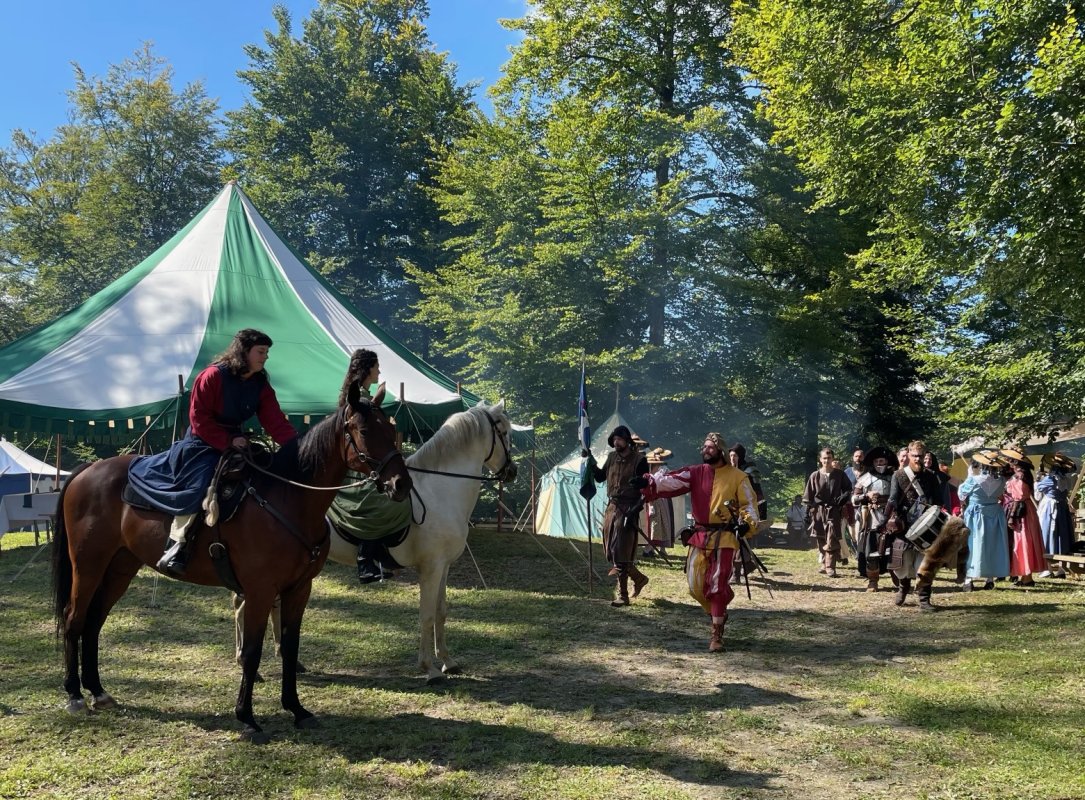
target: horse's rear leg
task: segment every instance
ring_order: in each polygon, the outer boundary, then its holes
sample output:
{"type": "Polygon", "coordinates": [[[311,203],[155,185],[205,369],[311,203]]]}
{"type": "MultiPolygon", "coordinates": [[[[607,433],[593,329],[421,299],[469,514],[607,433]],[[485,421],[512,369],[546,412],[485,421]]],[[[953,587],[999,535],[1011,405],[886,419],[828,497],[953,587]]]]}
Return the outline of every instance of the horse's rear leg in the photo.
{"type": "Polygon", "coordinates": [[[112,608],[125,593],[142,564],[130,553],[121,553],[116,556],[108,568],[102,583],[91,602],[87,612],[82,635],[82,686],[91,693],[93,706],[97,711],[114,707],[117,703],[102,685],[99,670],[99,649],[100,633],[112,608]]]}
{"type": "Polygon", "coordinates": [[[84,676],[91,678],[90,685],[84,680],[83,684],[96,696],[104,693],[98,677],[98,636],[105,619],[102,613],[102,583],[105,578],[106,566],[82,570],[73,569],[70,597],[65,614],[63,629],[65,672],[64,689],[68,696],[67,711],[74,714],[87,711],[87,707],[82,694],[79,673],[81,652],[84,662],[84,676]],[[91,666],[88,674],[86,666],[88,659],[91,666]]]}
{"type": "Polygon", "coordinates": [[[461,674],[461,669],[457,662],[451,657],[447,649],[445,634],[445,625],[448,611],[447,594],[447,578],[450,564],[446,564],[441,579],[438,593],[434,626],[434,635],[437,658],[442,662],[442,669],[445,674],[461,674]]]}
{"type": "Polygon", "coordinates": [[[249,592],[245,597],[241,646],[242,677],[235,709],[236,718],[245,726],[240,738],[259,744],[267,743],[270,738],[255,721],[252,708],[252,693],[261,659],[263,643],[269,614],[274,596],[249,592]]]}
{"type": "Polygon", "coordinates": [[[311,580],[300,584],[281,596],[281,637],[282,679],[281,700],[283,708],[294,714],[295,726],[299,728],[316,727],[317,719],[301,705],[297,693],[296,677],[298,670],[298,656],[300,644],[300,629],[303,616],[311,591],[311,580]]]}
{"type": "Polygon", "coordinates": [[[419,572],[420,596],[420,636],[418,658],[418,669],[426,674],[427,684],[435,684],[444,680],[444,674],[435,664],[436,657],[435,648],[435,628],[442,580],[442,570],[428,568],[419,572]]]}

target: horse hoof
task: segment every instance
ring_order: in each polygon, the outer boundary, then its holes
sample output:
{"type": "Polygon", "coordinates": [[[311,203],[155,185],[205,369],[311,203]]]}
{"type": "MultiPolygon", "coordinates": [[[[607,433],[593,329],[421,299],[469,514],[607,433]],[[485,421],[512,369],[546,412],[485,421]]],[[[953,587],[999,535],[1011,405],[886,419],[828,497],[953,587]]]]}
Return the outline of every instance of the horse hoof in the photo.
{"type": "Polygon", "coordinates": [[[462,674],[462,670],[460,666],[456,664],[445,664],[442,669],[443,673],[447,675],[458,675],[462,674]]]}
{"type": "Polygon", "coordinates": [[[303,730],[309,730],[321,727],[319,721],[314,715],[310,715],[302,718],[295,719],[295,728],[303,730]]]}
{"type": "Polygon", "coordinates": [[[271,738],[269,734],[260,729],[248,726],[241,733],[240,737],[242,741],[246,741],[258,745],[263,745],[269,743],[271,738]]]}
{"type": "Polygon", "coordinates": [[[307,668],[303,664],[299,662],[296,665],[296,674],[304,674],[308,672],[307,668]]]}
{"type": "Polygon", "coordinates": [[[114,708],[118,705],[114,698],[107,692],[93,698],[92,704],[95,711],[101,711],[114,708]]]}
{"type": "Polygon", "coordinates": [[[262,675],[258,672],[256,672],[253,679],[253,683],[261,683],[266,682],[262,675]]]}
{"type": "Polygon", "coordinates": [[[81,698],[70,698],[65,708],[69,714],[74,715],[89,713],[90,710],[87,705],[84,699],[80,697],[81,698]]]}
{"type": "Polygon", "coordinates": [[[445,680],[445,675],[438,673],[427,676],[426,684],[432,686],[442,684],[445,680]]]}

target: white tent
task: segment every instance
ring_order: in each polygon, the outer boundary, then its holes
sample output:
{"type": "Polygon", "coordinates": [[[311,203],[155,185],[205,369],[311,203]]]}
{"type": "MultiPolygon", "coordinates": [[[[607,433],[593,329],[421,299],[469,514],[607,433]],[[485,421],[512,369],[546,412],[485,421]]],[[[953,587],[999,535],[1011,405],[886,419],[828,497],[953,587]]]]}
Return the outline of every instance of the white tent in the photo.
{"type": "MultiPolygon", "coordinates": [[[[53,490],[59,482],[56,466],[40,461],[0,436],[0,495],[40,492],[47,492],[53,490]]],[[[67,471],[61,470],[59,474],[61,480],[71,474],[67,471]]]]}

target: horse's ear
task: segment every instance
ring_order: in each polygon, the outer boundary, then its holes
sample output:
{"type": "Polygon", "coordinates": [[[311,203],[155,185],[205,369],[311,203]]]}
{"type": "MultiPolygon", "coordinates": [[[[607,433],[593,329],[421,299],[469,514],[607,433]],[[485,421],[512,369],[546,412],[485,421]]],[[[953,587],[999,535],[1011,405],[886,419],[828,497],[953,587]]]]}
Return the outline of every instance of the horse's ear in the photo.
{"type": "Polygon", "coordinates": [[[484,407],[485,407],[485,402],[484,400],[480,398],[476,404],[475,408],[484,407]]]}
{"type": "Polygon", "coordinates": [[[348,392],[348,405],[353,409],[357,409],[360,401],[360,389],[358,381],[356,380],[350,382],[348,392]]]}
{"type": "Polygon", "coordinates": [[[373,402],[378,408],[383,405],[386,392],[386,385],[383,381],[379,386],[376,393],[373,398],[373,402]]]}
{"type": "Polygon", "coordinates": [[[505,409],[505,398],[501,398],[498,403],[494,405],[493,409],[498,413],[504,413],[505,409]]]}

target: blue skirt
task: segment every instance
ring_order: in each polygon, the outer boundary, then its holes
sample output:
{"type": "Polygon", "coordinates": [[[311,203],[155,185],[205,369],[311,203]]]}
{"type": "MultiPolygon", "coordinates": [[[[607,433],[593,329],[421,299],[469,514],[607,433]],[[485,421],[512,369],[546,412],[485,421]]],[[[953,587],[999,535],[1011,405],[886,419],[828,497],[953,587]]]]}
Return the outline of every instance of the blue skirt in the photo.
{"type": "Polygon", "coordinates": [[[219,451],[189,431],[184,438],[173,444],[169,450],[161,453],[136,459],[129,465],[128,478],[132,487],[155,506],[174,515],[198,513],[221,454],[219,451]]]}

